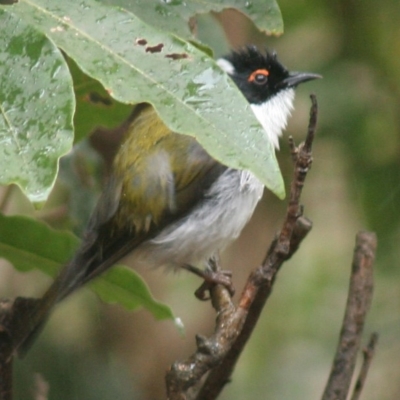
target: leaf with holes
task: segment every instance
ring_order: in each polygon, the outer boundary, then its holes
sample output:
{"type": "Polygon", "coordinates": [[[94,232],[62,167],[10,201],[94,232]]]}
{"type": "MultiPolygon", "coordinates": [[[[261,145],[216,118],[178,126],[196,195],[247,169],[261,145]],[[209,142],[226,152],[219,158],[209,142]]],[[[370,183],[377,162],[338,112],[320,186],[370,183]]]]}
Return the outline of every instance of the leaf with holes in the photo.
{"type": "Polygon", "coordinates": [[[44,32],[73,59],[86,74],[100,81],[112,96],[120,102],[129,103],[150,102],[168,126],[176,132],[194,136],[213,157],[234,168],[251,170],[269,188],[280,197],[284,196],[283,182],[272,145],[251,110],[249,105],[229,77],[205,54],[190,44],[147,25],[130,12],[105,6],[93,0],[77,0],[66,2],[55,0],[21,0],[16,4],[9,7],[22,18],[44,32]]]}

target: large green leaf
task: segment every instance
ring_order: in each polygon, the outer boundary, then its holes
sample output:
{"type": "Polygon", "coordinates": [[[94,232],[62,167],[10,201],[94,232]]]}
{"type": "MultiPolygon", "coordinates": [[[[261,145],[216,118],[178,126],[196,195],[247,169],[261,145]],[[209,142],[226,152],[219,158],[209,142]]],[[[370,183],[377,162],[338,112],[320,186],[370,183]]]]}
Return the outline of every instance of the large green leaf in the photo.
{"type": "Polygon", "coordinates": [[[168,32],[174,33],[181,37],[188,39],[195,39],[190,29],[190,19],[199,14],[203,14],[212,11],[218,12],[228,8],[235,8],[240,11],[249,16],[259,29],[264,31],[269,34],[277,35],[283,33],[283,22],[279,8],[275,0],[252,0],[248,1],[240,0],[221,0],[217,1],[201,0],[167,0],[163,1],[157,0],[101,0],[102,4],[117,5],[131,11],[148,24],[156,26],[168,32]]]}
{"type": "MultiPolygon", "coordinates": [[[[56,275],[60,267],[68,260],[79,245],[79,241],[75,236],[68,232],[55,231],[43,223],[26,217],[18,216],[5,216],[0,213],[0,257],[7,259],[22,273],[36,268],[52,277],[56,275]]],[[[103,300],[112,303],[118,303],[130,310],[140,307],[144,307],[158,319],[173,318],[171,310],[165,305],[155,300],[152,296],[147,286],[136,272],[122,266],[112,268],[89,285],[103,300]]]]}
{"type": "Polygon", "coordinates": [[[131,13],[102,5],[93,0],[75,0],[66,2],[57,0],[21,0],[16,4],[9,7],[22,18],[44,32],[75,61],[86,74],[100,81],[113,97],[124,103],[150,102],[170,128],[177,132],[194,136],[212,156],[231,167],[251,170],[273,191],[281,198],[284,194],[283,183],[273,148],[247,103],[234,84],[218,67],[215,62],[195,47],[174,36],[157,30],[144,23],[131,13]]]}
{"type": "Polygon", "coordinates": [[[63,57],[55,45],[42,33],[16,15],[0,9],[0,144],[0,184],[14,183],[20,186],[32,202],[41,202],[46,199],[53,185],[57,172],[59,157],[65,154],[72,146],[73,136],[72,120],[74,107],[74,100],[71,77],[63,57]]]}

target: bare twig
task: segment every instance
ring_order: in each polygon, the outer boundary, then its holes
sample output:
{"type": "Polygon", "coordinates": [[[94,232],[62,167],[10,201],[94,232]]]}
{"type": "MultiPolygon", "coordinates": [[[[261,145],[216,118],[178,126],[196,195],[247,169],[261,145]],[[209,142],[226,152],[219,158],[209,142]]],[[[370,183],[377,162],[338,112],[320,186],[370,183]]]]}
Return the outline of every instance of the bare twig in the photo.
{"type": "MultiPolygon", "coordinates": [[[[210,373],[198,394],[196,400],[216,399],[225,385],[230,379],[237,361],[256,325],[261,314],[263,308],[271,292],[278,271],[282,263],[288,258],[283,258],[270,265],[268,271],[264,271],[264,265],[260,267],[250,275],[242,294],[236,314],[241,321],[243,326],[235,341],[220,364],[214,369],[210,373]]],[[[312,227],[311,222],[304,218],[299,218],[294,231],[303,240],[312,227]]],[[[277,248],[275,242],[272,246],[274,247],[273,253],[274,255],[277,248]]],[[[288,256],[293,255],[292,251],[290,251],[288,256]]]]}
{"type": "Polygon", "coordinates": [[[169,400],[181,400],[193,398],[200,400],[210,400],[215,399],[229,380],[235,365],[257,322],[265,303],[269,296],[278,271],[285,260],[289,259],[294,253],[311,228],[311,222],[301,216],[302,208],[299,202],[306,175],[312,162],[311,147],[316,128],[317,112],[317,106],[316,97],[311,95],[312,104],[309,127],[306,142],[295,149],[293,140],[290,141],[293,159],[295,163],[294,174],[286,217],[280,232],[271,245],[261,266],[251,273],[240,298],[238,307],[236,311],[226,289],[218,285],[211,292],[213,304],[218,313],[216,328],[213,336],[208,339],[197,340],[197,352],[184,362],[176,362],[167,374],[166,379],[168,396],[169,400]],[[203,375],[211,370],[201,389],[189,392],[189,388],[198,385],[203,375]],[[226,308],[220,306],[226,303],[226,308]]]}
{"type": "Polygon", "coordinates": [[[358,400],[360,396],[366,380],[367,374],[373,358],[375,352],[375,348],[378,340],[378,333],[373,333],[370,338],[369,342],[367,346],[363,351],[363,362],[357,382],[356,382],[351,400],[358,400]]]}
{"type": "Polygon", "coordinates": [[[198,383],[203,375],[218,364],[225,355],[231,345],[236,338],[236,332],[241,329],[238,325],[240,321],[235,314],[235,310],[228,290],[221,285],[217,285],[211,290],[212,302],[213,306],[217,312],[216,328],[214,333],[210,338],[206,338],[199,335],[196,336],[197,350],[189,359],[183,362],[175,362],[167,373],[166,378],[169,399],[179,400],[183,400],[187,398],[187,391],[193,386],[198,383]],[[226,324],[232,328],[226,330],[226,324]]]}
{"type": "Polygon", "coordinates": [[[339,342],[330,375],[323,395],[322,400],[344,400],[347,398],[354,370],[357,353],[359,348],[366,315],[372,299],[373,289],[373,265],[377,243],[376,234],[369,232],[358,232],[356,239],[356,246],[354,251],[351,276],[348,296],[345,314],[341,330],[339,342]]]}
{"type": "MultiPolygon", "coordinates": [[[[12,400],[12,382],[13,360],[12,356],[13,352],[13,344],[9,332],[3,331],[5,330],[0,330],[0,400],[12,400]]],[[[4,321],[3,320],[8,318],[11,303],[7,300],[0,300],[0,322],[4,321]]],[[[0,328],[3,328],[2,324],[0,323],[0,328]]]]}

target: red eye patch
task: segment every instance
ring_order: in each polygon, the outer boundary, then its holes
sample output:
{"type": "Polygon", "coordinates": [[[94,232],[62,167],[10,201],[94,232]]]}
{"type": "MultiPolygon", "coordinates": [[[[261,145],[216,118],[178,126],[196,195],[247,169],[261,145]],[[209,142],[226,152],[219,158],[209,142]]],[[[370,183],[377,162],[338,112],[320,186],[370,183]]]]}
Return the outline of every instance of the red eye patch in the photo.
{"type": "Polygon", "coordinates": [[[254,82],[259,83],[265,81],[269,75],[269,71],[265,69],[258,69],[254,71],[253,71],[249,77],[248,80],[248,82],[254,82]]]}

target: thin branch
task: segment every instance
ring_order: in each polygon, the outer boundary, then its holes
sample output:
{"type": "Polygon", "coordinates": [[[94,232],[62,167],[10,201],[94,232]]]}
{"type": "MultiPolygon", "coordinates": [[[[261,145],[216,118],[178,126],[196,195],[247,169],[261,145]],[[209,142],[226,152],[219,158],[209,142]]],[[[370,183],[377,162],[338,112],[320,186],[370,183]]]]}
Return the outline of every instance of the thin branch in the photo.
{"type": "MultiPolygon", "coordinates": [[[[237,338],[234,343],[218,366],[210,372],[204,384],[195,400],[209,400],[216,399],[222,390],[226,383],[228,383],[238,360],[258,321],[264,306],[271,293],[274,282],[281,265],[287,258],[277,260],[274,264],[270,264],[268,272],[264,270],[264,266],[260,267],[250,275],[242,294],[236,314],[241,321],[243,326],[237,338]]],[[[311,222],[304,218],[299,218],[295,231],[303,240],[312,227],[311,222]]],[[[275,254],[277,248],[275,244],[273,254],[275,254]]],[[[294,254],[290,250],[289,255],[294,254]]]]}
{"type": "Polygon", "coordinates": [[[359,400],[362,391],[365,384],[366,379],[368,371],[370,366],[375,352],[375,348],[378,340],[378,333],[373,333],[370,338],[369,342],[367,346],[363,351],[363,362],[357,382],[356,382],[351,400],[359,400]]]}
{"type": "Polygon", "coordinates": [[[356,239],[356,246],[354,251],[350,283],[348,296],[344,319],[342,325],[339,342],[330,375],[323,395],[322,400],[345,400],[348,395],[353,374],[358,350],[360,345],[365,319],[372,299],[373,289],[373,264],[375,256],[377,241],[376,234],[369,232],[358,232],[356,239]]]}
{"type": "Polygon", "coordinates": [[[294,163],[294,176],[291,186],[288,208],[282,229],[271,245],[261,266],[251,273],[240,298],[238,308],[234,308],[227,290],[219,285],[212,289],[211,294],[213,305],[217,312],[217,321],[214,335],[208,339],[197,337],[197,351],[187,361],[174,363],[166,377],[167,390],[169,400],[182,400],[195,398],[199,400],[211,400],[216,398],[229,380],[235,365],[257,322],[265,303],[268,298],[277,274],[283,262],[290,258],[298,248],[300,243],[311,229],[312,223],[302,216],[302,208],[299,202],[305,179],[312,162],[311,145],[315,134],[317,117],[317,106],[316,97],[311,95],[312,105],[310,115],[310,121],[307,138],[305,143],[296,148],[292,138],[290,142],[294,163]],[[197,389],[204,374],[211,370],[201,389],[197,389]]]}
{"type": "Polygon", "coordinates": [[[166,378],[169,400],[182,400],[193,397],[187,393],[190,388],[198,383],[203,375],[218,364],[225,355],[228,349],[236,338],[235,332],[241,328],[238,325],[240,321],[235,314],[235,310],[228,290],[221,285],[216,285],[211,291],[212,303],[217,313],[216,326],[214,334],[209,339],[199,335],[196,336],[197,351],[187,360],[183,362],[175,362],[167,373],[166,378]],[[226,329],[227,325],[231,328],[226,329]]]}
{"type": "MultiPolygon", "coordinates": [[[[4,330],[0,330],[0,400],[12,400],[13,394],[12,386],[13,364],[13,344],[10,336],[8,332],[4,330]]],[[[0,322],[3,322],[3,320],[8,318],[11,304],[8,300],[0,300],[0,322]]],[[[0,328],[4,328],[2,324],[0,324],[0,328]]]]}

